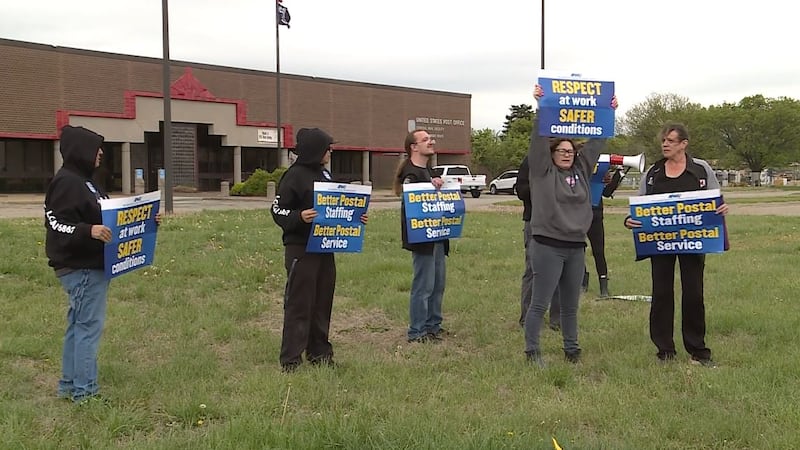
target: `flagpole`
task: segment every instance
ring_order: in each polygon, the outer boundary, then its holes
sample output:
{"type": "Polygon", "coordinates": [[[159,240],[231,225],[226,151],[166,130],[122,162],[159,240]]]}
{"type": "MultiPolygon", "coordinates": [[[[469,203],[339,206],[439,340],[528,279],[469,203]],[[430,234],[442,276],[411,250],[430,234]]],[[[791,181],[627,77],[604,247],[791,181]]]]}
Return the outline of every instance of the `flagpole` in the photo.
{"type": "Polygon", "coordinates": [[[543,70],[545,69],[545,0],[541,0],[541,37],[540,41],[541,45],[541,65],[540,69],[543,70]]]}
{"type": "Polygon", "coordinates": [[[167,214],[173,213],[173,167],[172,144],[171,109],[170,72],[169,37],[168,14],[168,0],[162,0],[162,40],[163,50],[162,73],[163,78],[162,82],[163,96],[163,157],[165,177],[163,198],[165,203],[164,207],[167,214]]]}
{"type": "Polygon", "coordinates": [[[277,128],[277,148],[280,162],[283,158],[282,149],[282,144],[281,117],[281,94],[280,83],[281,79],[280,66],[280,51],[279,38],[280,16],[278,12],[278,7],[281,0],[275,0],[275,9],[276,47],[276,106],[277,128]]]}

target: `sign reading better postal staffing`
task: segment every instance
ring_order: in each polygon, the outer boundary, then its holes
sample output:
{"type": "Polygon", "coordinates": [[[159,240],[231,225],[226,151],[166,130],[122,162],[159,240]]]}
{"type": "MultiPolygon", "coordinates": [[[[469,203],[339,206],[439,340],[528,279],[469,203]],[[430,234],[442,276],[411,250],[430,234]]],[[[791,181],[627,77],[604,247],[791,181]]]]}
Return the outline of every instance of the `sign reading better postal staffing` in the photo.
{"type": "Polygon", "coordinates": [[[406,218],[405,223],[409,243],[431,242],[460,237],[462,230],[465,212],[465,204],[459,187],[457,183],[448,184],[437,190],[430,182],[412,183],[403,185],[403,206],[406,218]]]}
{"type": "Polygon", "coordinates": [[[611,105],[614,94],[614,82],[582,78],[578,75],[560,76],[551,72],[541,71],[538,82],[545,94],[539,100],[539,136],[554,136],[596,138],[610,138],[614,136],[615,112],[611,105]]]}
{"type": "Polygon", "coordinates": [[[659,254],[720,253],[725,250],[725,232],[724,217],[715,213],[722,200],[720,189],[705,190],[631,197],[629,201],[631,217],[642,222],[642,227],[632,229],[637,258],[659,254]]]}
{"type": "Polygon", "coordinates": [[[312,223],[312,229],[308,241],[306,251],[312,253],[355,252],[362,252],[365,225],[361,221],[361,216],[367,213],[372,187],[368,186],[327,182],[314,182],[314,208],[317,214],[312,223]]]}

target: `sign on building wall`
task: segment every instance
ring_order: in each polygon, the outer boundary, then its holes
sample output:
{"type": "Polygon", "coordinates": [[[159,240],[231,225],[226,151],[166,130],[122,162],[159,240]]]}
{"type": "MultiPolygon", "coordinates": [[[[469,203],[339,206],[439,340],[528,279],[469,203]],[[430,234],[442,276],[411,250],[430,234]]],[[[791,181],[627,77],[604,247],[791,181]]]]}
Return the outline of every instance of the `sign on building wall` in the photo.
{"type": "Polygon", "coordinates": [[[258,128],[257,131],[257,142],[267,144],[277,144],[278,136],[277,129],[269,128],[258,128]]]}
{"type": "Polygon", "coordinates": [[[434,139],[443,139],[447,136],[445,132],[448,127],[466,127],[466,122],[462,119],[431,117],[417,117],[414,119],[408,119],[408,126],[409,132],[415,129],[424,129],[434,139]]]}

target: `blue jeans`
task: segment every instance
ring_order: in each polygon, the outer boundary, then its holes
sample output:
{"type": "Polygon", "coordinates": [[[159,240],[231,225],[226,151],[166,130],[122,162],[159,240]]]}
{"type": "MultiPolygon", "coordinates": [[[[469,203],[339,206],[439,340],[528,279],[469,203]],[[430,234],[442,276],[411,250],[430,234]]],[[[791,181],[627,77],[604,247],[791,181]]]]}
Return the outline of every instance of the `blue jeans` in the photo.
{"type": "Polygon", "coordinates": [[[432,254],[428,255],[417,252],[412,252],[413,278],[410,296],[410,325],[408,331],[408,339],[415,339],[430,334],[438,333],[441,329],[442,317],[442,304],[445,287],[446,275],[444,242],[435,242],[432,254]]]}
{"type": "Polygon", "coordinates": [[[62,360],[62,377],[59,382],[58,395],[78,401],[85,397],[97,394],[99,387],[97,380],[97,352],[104,324],[109,283],[102,270],[79,269],[58,278],[69,298],[69,307],[67,315],[67,328],[64,336],[62,360]]]}

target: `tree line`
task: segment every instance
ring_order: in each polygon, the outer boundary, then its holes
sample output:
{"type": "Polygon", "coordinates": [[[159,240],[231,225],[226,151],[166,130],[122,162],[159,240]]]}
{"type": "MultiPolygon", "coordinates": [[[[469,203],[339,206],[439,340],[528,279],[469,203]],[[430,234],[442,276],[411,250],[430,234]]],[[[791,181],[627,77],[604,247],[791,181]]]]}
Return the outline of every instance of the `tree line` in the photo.
{"type": "MultiPolygon", "coordinates": [[[[616,121],[616,137],[609,139],[605,152],[626,155],[644,154],[650,163],[661,157],[659,133],[665,122],[681,122],[688,126],[690,134],[689,153],[693,156],[710,161],[715,169],[747,169],[752,172],[759,172],[767,168],[783,168],[800,160],[800,101],[788,97],[768,98],[761,95],[747,96],[737,103],[724,103],[707,107],[691,102],[688,98],[673,94],[652,94],[644,101],[635,105],[616,121]]],[[[528,150],[533,117],[536,113],[530,104],[511,105],[501,131],[497,132],[491,129],[472,130],[472,162],[495,175],[506,169],[517,168],[528,150]]]]}

